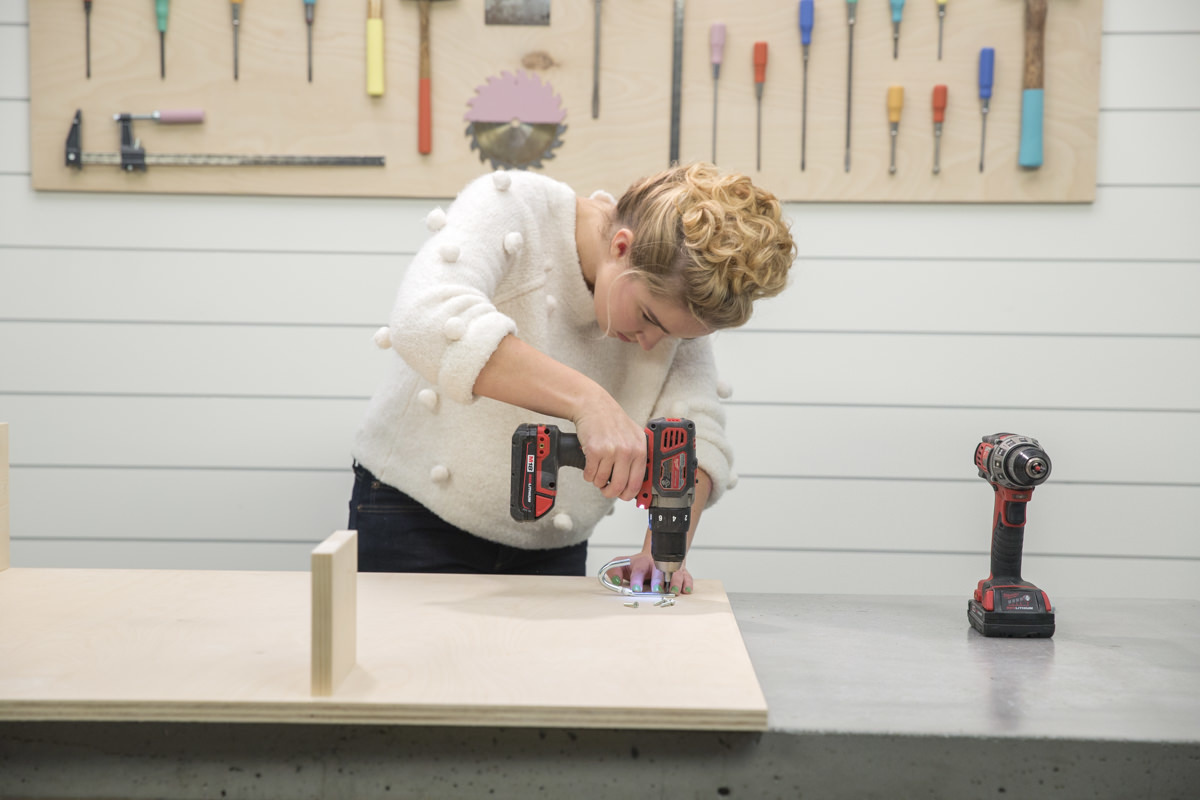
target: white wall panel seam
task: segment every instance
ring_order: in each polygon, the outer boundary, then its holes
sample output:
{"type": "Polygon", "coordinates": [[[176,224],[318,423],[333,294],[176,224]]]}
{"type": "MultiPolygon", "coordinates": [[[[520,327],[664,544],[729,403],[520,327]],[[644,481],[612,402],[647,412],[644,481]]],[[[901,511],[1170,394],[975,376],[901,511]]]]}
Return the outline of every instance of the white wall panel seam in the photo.
{"type": "MultiPolygon", "coordinates": [[[[712,553],[730,552],[745,553],[818,553],[915,556],[987,556],[988,549],[963,550],[949,549],[911,550],[888,548],[851,548],[794,546],[741,546],[736,547],[696,544],[689,551],[712,553]]],[[[13,536],[12,541],[67,543],[149,543],[191,545],[311,545],[321,540],[295,539],[211,538],[171,538],[116,536],[92,537],[48,536],[13,536]]],[[[1028,550],[1023,555],[1045,558],[1151,561],[1200,561],[1200,556],[1185,556],[1142,554],[1066,553],[1028,550]]]]}
{"type": "MultiPolygon", "coordinates": [[[[1149,265],[1200,264],[1200,257],[1059,256],[1034,255],[1028,256],[928,254],[898,255],[805,253],[800,242],[797,263],[809,262],[826,264],[868,262],[884,264],[923,262],[982,264],[1012,263],[1079,264],[1127,264],[1133,266],[1149,265]]],[[[0,243],[0,250],[40,252],[44,251],[93,253],[176,254],[274,256],[383,257],[412,258],[416,250],[302,250],[239,248],[211,248],[126,245],[84,245],[21,243],[0,243]]],[[[827,204],[810,204],[789,201],[784,207],[793,212],[827,204]]],[[[1108,188],[1142,190],[1145,185],[1119,184],[1108,188]]],[[[1195,189],[1191,185],[1165,184],[1163,188],[1195,189]]],[[[932,213],[939,209],[938,204],[928,204],[922,207],[932,213]]],[[[989,204],[978,204],[973,208],[986,209],[989,204]]],[[[872,204],[845,204],[845,208],[872,204]]]]}
{"type": "MultiPolygon", "coordinates": [[[[991,338],[1051,339],[1072,338],[1097,339],[1156,339],[1185,340],[1200,339],[1200,334],[1186,333],[1063,331],[974,331],[963,330],[908,329],[764,328],[747,327],[721,332],[722,337],[738,337],[752,335],[781,336],[843,336],[850,337],[877,336],[991,338]]],[[[0,325],[162,326],[167,327],[295,329],[306,330],[351,330],[374,331],[379,325],[367,322],[304,322],[241,320],[197,320],[94,318],[11,317],[0,317],[0,325]]]]}
{"type": "MultiPolygon", "coordinates": [[[[349,467],[293,467],[270,465],[253,466],[231,465],[112,464],[90,463],[29,463],[15,462],[9,465],[12,470],[57,470],[134,472],[139,471],[164,472],[276,473],[349,474],[349,467]]],[[[943,485],[977,483],[979,479],[965,478],[886,476],[829,474],[779,473],[761,474],[739,474],[739,481],[767,480],[772,481],[806,481],[903,484],[914,483],[943,485]]],[[[1200,482],[1090,480],[1056,479],[1054,483],[1059,486],[1147,488],[1187,489],[1200,489],[1200,482]]]]}
{"type": "MultiPolygon", "coordinates": [[[[763,400],[759,401],[726,401],[727,407],[761,408],[903,410],[1035,412],[1079,414],[1083,413],[1176,414],[1200,414],[1200,408],[1172,408],[1129,406],[1045,406],[1012,404],[998,405],[950,403],[892,403],[841,401],[818,402],[812,401],[763,400]]],[[[370,395],[308,394],[303,393],[277,394],[226,392],[153,392],[42,390],[1,389],[0,397],[33,397],[89,399],[232,400],[244,400],[278,402],[340,401],[361,404],[370,400],[370,395]]]]}

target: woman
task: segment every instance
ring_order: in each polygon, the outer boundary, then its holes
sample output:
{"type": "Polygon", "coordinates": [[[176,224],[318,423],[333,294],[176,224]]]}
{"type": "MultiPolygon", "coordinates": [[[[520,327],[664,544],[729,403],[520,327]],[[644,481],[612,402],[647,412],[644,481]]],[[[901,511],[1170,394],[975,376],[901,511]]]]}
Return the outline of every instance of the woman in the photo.
{"type": "MultiPolygon", "coordinates": [[[[695,422],[698,465],[689,546],[703,510],[729,488],[732,462],[708,333],[747,322],[754,300],[781,292],[795,249],[777,199],[738,174],[722,175],[710,164],[679,166],[633,184],[617,202],[604,192],[578,198],[568,186],[533,172],[497,172],[471,182],[445,213],[437,208],[426,220],[433,235],[416,254],[404,277],[387,327],[375,339],[401,356],[372,400],[354,449],[356,479],[350,505],[350,528],[358,531],[360,570],[584,575],[586,540],[617,499],[632,500],[643,482],[646,451],[645,422],[657,416],[685,417],[695,422]],[[519,424],[534,421],[575,429],[587,459],[584,471],[560,470],[556,509],[539,522],[519,523],[509,517],[511,435],[519,424]]],[[[652,567],[647,530],[644,547],[620,576],[635,588],[659,587],[664,577],[652,567]]],[[[690,593],[694,581],[685,566],[671,577],[669,590],[690,593]]]]}

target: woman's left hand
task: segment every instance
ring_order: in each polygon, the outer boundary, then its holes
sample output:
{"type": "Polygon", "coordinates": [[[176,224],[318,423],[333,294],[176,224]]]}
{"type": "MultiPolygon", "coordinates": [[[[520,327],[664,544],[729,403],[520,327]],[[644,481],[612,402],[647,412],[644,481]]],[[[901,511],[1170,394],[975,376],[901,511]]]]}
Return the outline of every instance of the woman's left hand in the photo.
{"type": "Polygon", "coordinates": [[[656,568],[649,552],[644,551],[629,557],[630,562],[627,566],[615,567],[606,573],[613,583],[628,587],[633,591],[671,592],[675,594],[690,594],[693,590],[693,579],[685,564],[678,570],[672,574],[669,585],[664,585],[666,577],[664,573],[656,568]]]}

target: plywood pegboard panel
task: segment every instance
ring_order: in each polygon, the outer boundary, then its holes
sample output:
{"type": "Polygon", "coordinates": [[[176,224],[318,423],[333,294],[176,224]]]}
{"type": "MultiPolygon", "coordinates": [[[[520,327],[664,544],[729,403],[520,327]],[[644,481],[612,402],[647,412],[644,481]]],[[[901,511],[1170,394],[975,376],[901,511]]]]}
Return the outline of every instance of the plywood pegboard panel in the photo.
{"type": "MultiPolygon", "coordinates": [[[[302,5],[294,0],[251,0],[242,11],[240,80],[232,78],[232,31],[229,3],[172,3],[166,49],[167,77],[161,80],[153,5],[142,0],[106,0],[92,14],[92,79],[84,78],[84,12],[77,0],[41,0],[30,4],[31,116],[34,188],[50,190],[446,197],[491,166],[480,162],[465,136],[467,103],[488,77],[531,64],[561,98],[568,131],[543,171],[582,190],[620,190],[632,180],[668,166],[673,3],[662,0],[605,0],[602,7],[600,117],[591,119],[593,4],[555,1],[547,27],[485,26],[481,0],[435,1],[432,11],[433,153],[422,157],[416,147],[418,19],[414,0],[385,0],[386,94],[374,99],[365,94],[365,2],[318,3],[314,28],[314,82],[306,81],[306,35],[302,5]],[[134,125],[149,153],[228,153],[386,156],[387,167],[333,168],[315,167],[153,168],[146,174],[126,174],[113,167],[89,166],[80,174],[63,165],[63,146],[74,110],[83,110],[84,150],[116,153],[119,135],[112,113],[201,106],[208,114],[203,126],[134,125]]],[[[899,59],[892,59],[890,7],[882,0],[860,0],[854,38],[852,170],[844,172],[847,20],[845,0],[816,0],[816,22],[810,54],[807,170],[800,172],[801,51],[796,2],[749,0],[730,6],[717,0],[691,0],[686,4],[680,159],[707,160],[712,156],[713,83],[708,44],[711,23],[724,21],[729,31],[718,91],[717,164],[748,173],[787,201],[1088,202],[1094,199],[1102,0],[1051,0],[1047,26],[1045,166],[1024,172],[1017,165],[1023,45],[1023,0],[979,0],[947,4],[943,61],[936,60],[937,3],[909,2],[904,10],[899,59]],[[977,80],[978,53],[984,45],[996,48],[996,85],[988,125],[986,172],[978,173],[980,119],[977,80]],[[763,101],[762,172],[755,170],[756,107],[751,53],[756,40],[769,42],[770,58],[763,101]],[[889,177],[885,90],[894,83],[906,87],[906,102],[898,141],[897,174],[889,177]],[[931,91],[938,82],[950,87],[940,176],[932,176],[931,91]]]]}
{"type": "Polygon", "coordinates": [[[358,663],[328,698],[310,696],[309,574],[299,572],[251,572],[11,568],[0,576],[0,720],[40,719],[278,722],[547,726],[561,725],[584,728],[765,730],[767,706],[721,582],[697,580],[696,591],[669,608],[624,607],[625,598],[601,587],[594,578],[369,573],[357,575],[358,663]]]}

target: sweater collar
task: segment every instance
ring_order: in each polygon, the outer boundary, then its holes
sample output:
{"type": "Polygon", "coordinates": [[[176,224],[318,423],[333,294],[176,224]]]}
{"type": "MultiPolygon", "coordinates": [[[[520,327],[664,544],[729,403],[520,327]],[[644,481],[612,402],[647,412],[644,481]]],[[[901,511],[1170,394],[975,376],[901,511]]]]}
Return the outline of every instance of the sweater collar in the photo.
{"type": "Polygon", "coordinates": [[[561,269],[555,269],[557,299],[572,323],[581,328],[594,327],[598,329],[592,292],[584,279],[578,252],[575,246],[574,232],[577,221],[576,196],[571,192],[563,210],[566,224],[562,227],[570,233],[570,252],[572,257],[569,264],[564,264],[561,269]]]}

